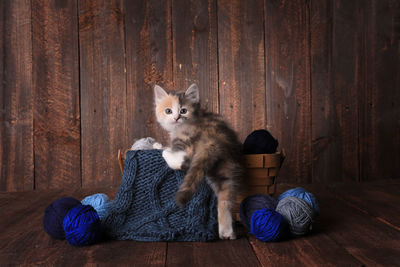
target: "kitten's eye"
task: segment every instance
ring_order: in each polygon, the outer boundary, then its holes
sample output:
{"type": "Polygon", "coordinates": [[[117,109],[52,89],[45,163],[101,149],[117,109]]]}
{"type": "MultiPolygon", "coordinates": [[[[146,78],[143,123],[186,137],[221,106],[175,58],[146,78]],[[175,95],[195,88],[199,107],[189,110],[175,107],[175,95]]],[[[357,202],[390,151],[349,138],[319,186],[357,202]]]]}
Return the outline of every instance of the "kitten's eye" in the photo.
{"type": "Polygon", "coordinates": [[[170,108],[166,108],[168,109],[165,109],[165,113],[168,114],[172,114],[172,110],[170,108]]]}
{"type": "Polygon", "coordinates": [[[187,109],[183,108],[180,110],[180,114],[186,114],[187,113],[187,109]]]}

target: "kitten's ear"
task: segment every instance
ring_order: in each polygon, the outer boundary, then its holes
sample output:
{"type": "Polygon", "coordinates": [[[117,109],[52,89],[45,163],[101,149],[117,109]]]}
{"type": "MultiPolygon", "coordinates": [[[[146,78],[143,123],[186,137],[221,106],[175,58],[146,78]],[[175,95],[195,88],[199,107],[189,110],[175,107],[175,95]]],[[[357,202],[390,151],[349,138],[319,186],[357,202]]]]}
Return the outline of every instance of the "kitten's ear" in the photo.
{"type": "Polygon", "coordinates": [[[185,94],[186,98],[190,100],[191,102],[195,103],[199,103],[199,89],[197,85],[196,84],[192,84],[186,91],[185,94]]]}
{"type": "Polygon", "coordinates": [[[157,85],[155,85],[154,88],[155,103],[157,104],[161,101],[166,97],[168,96],[168,93],[161,87],[157,85]]]}

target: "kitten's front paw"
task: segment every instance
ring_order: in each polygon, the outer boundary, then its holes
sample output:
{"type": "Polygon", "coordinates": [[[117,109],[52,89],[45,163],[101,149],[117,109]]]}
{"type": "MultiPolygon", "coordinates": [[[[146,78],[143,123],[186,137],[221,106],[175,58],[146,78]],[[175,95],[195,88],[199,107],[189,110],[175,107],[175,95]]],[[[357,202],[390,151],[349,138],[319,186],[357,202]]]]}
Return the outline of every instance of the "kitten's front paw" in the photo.
{"type": "Polygon", "coordinates": [[[181,207],[185,206],[191,199],[193,194],[188,190],[180,190],[176,193],[176,197],[175,200],[177,205],[181,207]]]}
{"type": "Polygon", "coordinates": [[[223,226],[219,225],[219,235],[220,239],[225,240],[232,240],[236,239],[236,235],[234,231],[232,226],[223,226]]]}
{"type": "Polygon", "coordinates": [[[165,160],[170,168],[176,170],[180,170],[186,154],[184,151],[179,151],[175,152],[173,151],[169,148],[168,148],[163,151],[162,155],[165,160]]]}

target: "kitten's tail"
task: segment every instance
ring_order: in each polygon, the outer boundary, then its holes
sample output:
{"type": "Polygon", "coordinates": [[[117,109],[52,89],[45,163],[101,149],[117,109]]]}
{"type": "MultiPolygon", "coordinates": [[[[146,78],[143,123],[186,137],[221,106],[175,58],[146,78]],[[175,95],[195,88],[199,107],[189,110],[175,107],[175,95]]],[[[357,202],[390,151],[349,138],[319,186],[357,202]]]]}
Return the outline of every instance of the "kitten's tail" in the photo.
{"type": "Polygon", "coordinates": [[[176,195],[176,202],[179,206],[183,206],[190,201],[197,189],[200,185],[204,178],[205,174],[214,164],[217,159],[210,152],[205,149],[201,149],[201,151],[197,151],[193,156],[190,166],[182,183],[176,195]]]}

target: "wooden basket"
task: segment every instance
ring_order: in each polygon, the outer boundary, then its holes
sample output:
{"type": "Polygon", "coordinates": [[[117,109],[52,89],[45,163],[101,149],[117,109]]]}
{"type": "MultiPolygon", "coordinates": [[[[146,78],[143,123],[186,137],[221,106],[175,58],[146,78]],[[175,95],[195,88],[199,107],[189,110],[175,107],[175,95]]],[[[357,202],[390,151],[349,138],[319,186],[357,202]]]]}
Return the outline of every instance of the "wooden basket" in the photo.
{"type": "MultiPolygon", "coordinates": [[[[240,204],[244,198],[251,195],[258,194],[266,194],[273,195],[276,190],[276,178],[279,172],[281,166],[286,156],[284,150],[273,154],[253,154],[245,155],[245,159],[246,175],[244,182],[244,189],[242,193],[238,196],[234,205],[233,210],[234,217],[238,222],[240,219],[238,211],[240,204]]],[[[119,149],[118,154],[118,159],[121,171],[123,173],[123,163],[125,158],[125,154],[123,155],[119,149]]]]}
{"type": "Polygon", "coordinates": [[[283,151],[272,154],[253,154],[245,155],[245,159],[246,175],[244,181],[244,188],[242,193],[237,197],[236,202],[233,209],[234,218],[238,221],[240,220],[239,213],[239,207],[242,200],[248,196],[256,194],[264,194],[273,195],[276,190],[276,178],[279,172],[281,166],[286,156],[284,149],[283,151]]]}

